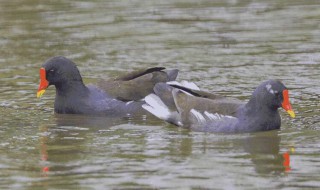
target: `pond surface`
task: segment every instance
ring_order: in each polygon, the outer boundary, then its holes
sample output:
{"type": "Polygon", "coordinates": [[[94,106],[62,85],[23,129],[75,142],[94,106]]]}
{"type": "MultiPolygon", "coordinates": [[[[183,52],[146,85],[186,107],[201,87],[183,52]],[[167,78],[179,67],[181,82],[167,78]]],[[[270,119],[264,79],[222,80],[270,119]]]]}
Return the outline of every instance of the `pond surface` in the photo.
{"type": "Polygon", "coordinates": [[[139,1],[135,0],[125,1],[71,1],[1,0],[0,8],[0,189],[258,189],[297,189],[320,188],[320,107],[319,103],[320,89],[320,3],[316,0],[272,0],[268,1],[258,0],[203,0],[139,1]],[[297,117],[292,119],[282,111],[282,130],[258,133],[229,135],[210,133],[194,132],[167,124],[155,118],[141,118],[119,119],[73,115],[57,115],[53,114],[54,88],[50,87],[42,99],[35,99],[39,80],[38,71],[42,63],[49,57],[62,54],[76,62],[86,83],[94,83],[100,78],[106,78],[123,72],[146,67],[161,66],[180,69],[179,80],[191,80],[203,89],[226,96],[247,100],[255,87],[263,81],[272,78],[281,80],[290,90],[291,101],[297,117]]]}

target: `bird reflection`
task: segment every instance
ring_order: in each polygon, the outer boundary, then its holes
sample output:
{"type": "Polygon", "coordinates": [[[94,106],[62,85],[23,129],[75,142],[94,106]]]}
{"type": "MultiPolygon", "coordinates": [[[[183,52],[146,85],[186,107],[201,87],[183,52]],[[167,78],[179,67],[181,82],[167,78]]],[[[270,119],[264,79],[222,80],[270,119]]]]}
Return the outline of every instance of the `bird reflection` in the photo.
{"type": "MultiPolygon", "coordinates": [[[[186,129],[169,128],[164,127],[161,131],[155,130],[158,134],[148,131],[140,133],[145,130],[142,128],[146,123],[150,124],[150,120],[138,118],[110,118],[93,116],[73,115],[55,115],[54,122],[50,121],[48,125],[39,126],[40,136],[39,140],[40,144],[41,170],[42,176],[46,176],[51,172],[59,171],[61,173],[75,171],[82,163],[78,162],[83,159],[84,155],[93,159],[94,155],[88,155],[100,145],[108,147],[108,143],[120,143],[119,145],[122,149],[113,150],[112,155],[118,159],[132,159],[132,155],[136,154],[138,150],[140,156],[145,155],[138,161],[150,159],[150,146],[153,153],[155,149],[162,150],[167,153],[159,155],[167,158],[166,160],[175,164],[180,163],[189,162],[189,158],[196,154],[205,154],[215,156],[221,155],[230,156],[229,152],[237,154],[230,159],[236,162],[243,159],[250,160],[257,174],[263,175],[268,174],[282,175],[291,171],[290,157],[293,152],[293,147],[284,147],[281,143],[281,137],[278,131],[261,132],[257,133],[228,135],[222,134],[209,134],[191,131],[186,129]],[[129,130],[133,123],[140,127],[138,131],[128,131],[128,128],[112,131],[108,131],[106,136],[100,135],[101,142],[97,139],[97,133],[123,124],[129,125],[129,130]],[[131,134],[135,134],[124,137],[123,143],[118,137],[124,135],[123,132],[131,134]],[[129,152],[133,147],[138,147],[133,152],[129,152]],[[156,137],[157,141],[151,140],[156,137]],[[91,143],[102,143],[98,145],[91,143]],[[113,141],[111,137],[116,137],[113,141]],[[244,151],[246,156],[242,156],[244,151]]],[[[221,160],[224,165],[226,161],[221,160]]],[[[213,159],[216,161],[220,159],[213,159]]],[[[98,172],[94,170],[91,172],[98,172]]]]}
{"type": "Polygon", "coordinates": [[[178,156],[178,160],[181,160],[181,157],[185,157],[186,159],[196,152],[211,155],[220,155],[226,153],[236,153],[236,156],[231,158],[236,160],[245,158],[251,161],[252,165],[257,173],[263,175],[267,174],[280,175],[285,174],[291,171],[290,155],[294,152],[294,147],[281,147],[281,137],[278,130],[273,131],[245,134],[226,135],[224,134],[202,134],[196,133],[197,137],[203,138],[199,141],[191,136],[195,134],[187,130],[181,132],[184,138],[171,138],[169,146],[172,154],[171,158],[178,156]],[[247,153],[245,156],[239,156],[239,151],[247,153]]]}
{"type": "Polygon", "coordinates": [[[61,127],[66,126],[70,126],[85,127],[90,128],[94,127],[101,128],[106,128],[127,123],[134,119],[135,118],[127,117],[124,118],[120,117],[105,117],[93,116],[89,116],[74,114],[56,114],[55,117],[55,123],[59,126],[61,127]]]}
{"type": "Polygon", "coordinates": [[[145,121],[147,116],[142,116],[138,118],[129,117],[122,118],[90,116],[66,114],[57,114],[51,119],[55,120],[39,126],[39,131],[40,137],[39,137],[41,176],[46,177],[49,172],[60,171],[68,172],[76,167],[71,164],[66,168],[63,164],[60,166],[55,163],[55,167],[49,165],[53,163],[52,161],[59,163],[67,163],[73,160],[81,159],[81,155],[86,151],[86,147],[94,136],[88,136],[88,134],[93,134],[100,130],[106,130],[113,126],[118,126],[124,124],[134,124],[139,123],[141,126],[145,121]]]}
{"type": "Polygon", "coordinates": [[[291,170],[290,161],[290,154],[293,153],[293,148],[287,151],[283,152],[280,151],[281,136],[278,135],[278,131],[271,131],[269,132],[254,133],[242,140],[243,141],[238,144],[242,144],[245,151],[249,153],[249,157],[254,165],[256,172],[262,174],[269,174],[273,173],[276,174],[280,174],[284,172],[288,172],[291,170]]]}

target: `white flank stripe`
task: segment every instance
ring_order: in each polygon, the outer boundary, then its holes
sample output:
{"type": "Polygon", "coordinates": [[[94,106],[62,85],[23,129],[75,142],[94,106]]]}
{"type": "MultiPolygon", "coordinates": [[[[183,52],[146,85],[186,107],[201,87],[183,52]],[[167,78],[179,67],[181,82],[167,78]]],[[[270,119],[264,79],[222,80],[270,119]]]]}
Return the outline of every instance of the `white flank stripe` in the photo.
{"type": "Polygon", "coordinates": [[[202,123],[206,121],[205,117],[199,112],[197,110],[193,109],[191,109],[190,112],[195,116],[198,121],[202,123]]]}
{"type": "Polygon", "coordinates": [[[205,111],[204,114],[211,120],[219,120],[227,118],[234,118],[236,117],[225,115],[220,114],[216,113],[213,113],[215,114],[205,111]]]}
{"type": "Polygon", "coordinates": [[[126,105],[128,105],[134,102],[132,101],[128,101],[130,102],[126,102],[126,105]]]}

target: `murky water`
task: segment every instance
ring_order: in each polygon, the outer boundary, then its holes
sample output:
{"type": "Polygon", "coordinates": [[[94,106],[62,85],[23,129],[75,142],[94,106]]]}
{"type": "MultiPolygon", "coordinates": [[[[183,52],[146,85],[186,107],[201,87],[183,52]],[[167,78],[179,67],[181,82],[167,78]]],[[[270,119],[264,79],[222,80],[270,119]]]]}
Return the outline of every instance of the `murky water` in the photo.
{"type": "Polygon", "coordinates": [[[166,1],[67,1],[1,0],[0,5],[0,107],[1,114],[0,133],[0,189],[7,189],[239,189],[285,189],[320,188],[320,107],[319,103],[320,89],[320,4],[318,0],[292,1],[278,0],[264,1],[260,0],[194,1],[176,0],[166,1]],[[152,66],[162,66],[181,69],[179,80],[192,80],[204,89],[231,97],[246,99],[260,82],[272,78],[281,79],[290,90],[292,103],[297,115],[293,120],[282,112],[283,124],[281,130],[261,133],[229,135],[200,133],[178,128],[153,118],[109,119],[111,118],[59,115],[53,114],[54,89],[50,88],[41,100],[35,98],[38,81],[38,70],[43,61],[54,55],[65,55],[77,63],[86,83],[93,83],[99,78],[113,76],[123,71],[152,66]]]}

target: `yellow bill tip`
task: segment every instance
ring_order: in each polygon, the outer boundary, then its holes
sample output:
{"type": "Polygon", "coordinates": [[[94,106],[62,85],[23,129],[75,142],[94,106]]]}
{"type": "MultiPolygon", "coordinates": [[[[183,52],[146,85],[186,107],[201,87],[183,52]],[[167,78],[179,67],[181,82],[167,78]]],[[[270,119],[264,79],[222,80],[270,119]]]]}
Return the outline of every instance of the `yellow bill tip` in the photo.
{"type": "Polygon", "coordinates": [[[43,90],[39,90],[37,93],[37,98],[41,98],[42,96],[45,92],[44,88],[43,90]]]}
{"type": "Polygon", "coordinates": [[[291,147],[293,148],[290,148],[290,152],[293,153],[295,152],[295,148],[291,147]]]}
{"type": "Polygon", "coordinates": [[[295,114],[293,110],[288,110],[287,112],[290,116],[291,118],[295,118],[295,114]]]}

